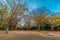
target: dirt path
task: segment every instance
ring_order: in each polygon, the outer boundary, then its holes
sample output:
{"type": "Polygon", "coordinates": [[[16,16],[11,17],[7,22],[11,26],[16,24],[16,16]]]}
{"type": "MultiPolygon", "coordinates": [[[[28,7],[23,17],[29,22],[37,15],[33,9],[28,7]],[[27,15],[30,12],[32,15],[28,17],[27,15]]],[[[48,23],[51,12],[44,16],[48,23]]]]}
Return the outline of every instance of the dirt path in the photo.
{"type": "Polygon", "coordinates": [[[55,37],[56,35],[60,35],[60,32],[50,32],[44,31],[46,32],[42,31],[41,32],[35,31],[9,31],[9,33],[7,34],[5,34],[5,31],[0,31],[0,40],[60,40],[60,36],[55,37]]]}
{"type": "Polygon", "coordinates": [[[17,34],[28,35],[30,34],[43,36],[46,37],[60,37],[60,32],[56,32],[46,31],[40,31],[42,32],[36,31],[9,31],[9,33],[13,33],[17,34]]]}

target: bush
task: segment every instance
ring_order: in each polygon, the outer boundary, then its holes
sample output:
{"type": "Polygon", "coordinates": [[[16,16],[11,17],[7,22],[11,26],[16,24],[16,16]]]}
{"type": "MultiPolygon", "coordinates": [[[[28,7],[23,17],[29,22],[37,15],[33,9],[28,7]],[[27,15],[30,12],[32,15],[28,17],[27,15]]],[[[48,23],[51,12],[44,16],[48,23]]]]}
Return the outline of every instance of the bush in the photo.
{"type": "Polygon", "coordinates": [[[37,27],[36,26],[32,26],[31,28],[30,26],[30,30],[37,30],[37,27]]]}
{"type": "Polygon", "coordinates": [[[60,31],[60,26],[56,26],[52,29],[54,29],[54,31],[60,31]]]}
{"type": "Polygon", "coordinates": [[[21,27],[17,27],[17,30],[21,30],[21,27]]]}
{"type": "Polygon", "coordinates": [[[49,24],[45,24],[45,26],[42,25],[40,28],[40,30],[50,31],[51,29],[51,25],[49,24]]]}
{"type": "Polygon", "coordinates": [[[6,30],[5,27],[0,27],[0,30],[6,30]]]}
{"type": "Polygon", "coordinates": [[[27,28],[25,27],[17,27],[17,30],[27,30],[27,28]]]}
{"type": "Polygon", "coordinates": [[[27,27],[24,27],[21,29],[26,30],[27,30],[27,27]]]}
{"type": "Polygon", "coordinates": [[[31,27],[17,27],[17,30],[37,30],[37,27],[33,26],[31,27]]]}

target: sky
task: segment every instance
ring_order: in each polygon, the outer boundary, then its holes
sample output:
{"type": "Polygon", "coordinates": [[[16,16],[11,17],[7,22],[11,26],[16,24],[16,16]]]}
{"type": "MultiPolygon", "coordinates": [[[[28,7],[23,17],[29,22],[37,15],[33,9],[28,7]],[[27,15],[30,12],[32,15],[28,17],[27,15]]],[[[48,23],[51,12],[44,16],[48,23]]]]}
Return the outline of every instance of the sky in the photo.
{"type": "MultiPolygon", "coordinates": [[[[21,3],[25,4],[23,3],[26,2],[26,5],[28,9],[30,12],[35,9],[38,8],[42,7],[43,6],[49,9],[51,10],[49,11],[56,12],[60,12],[60,0],[26,0],[28,1],[23,0],[25,1],[21,0],[21,3]]],[[[50,15],[49,13],[47,17],[51,16],[52,15],[60,15],[60,13],[56,14],[58,13],[50,13],[50,15]]],[[[0,0],[0,2],[2,2],[4,4],[8,5],[8,4],[6,0],[0,0]]],[[[23,23],[24,22],[20,23],[23,24],[23,23]]],[[[9,5],[8,7],[10,8],[9,5]]]]}
{"type": "Polygon", "coordinates": [[[60,0],[27,0],[27,5],[29,9],[29,11],[30,11],[36,8],[44,6],[45,7],[51,11],[52,12],[54,12],[49,14],[48,13],[47,17],[55,16],[59,16],[60,14],[60,13],[57,12],[60,12],[60,0]],[[55,12],[57,13],[54,13],[55,12]]]}
{"type": "MultiPolygon", "coordinates": [[[[60,12],[60,0],[27,0],[27,5],[30,11],[38,7],[44,6],[50,9],[51,11],[56,12],[60,12]]],[[[8,4],[6,2],[6,0],[0,0],[0,2],[8,4]]],[[[22,2],[23,2],[23,1],[22,0],[22,2]]]]}
{"type": "MultiPolygon", "coordinates": [[[[27,0],[26,2],[26,6],[27,6],[29,11],[31,11],[36,8],[44,6],[49,9],[51,10],[49,11],[56,12],[60,12],[60,0],[27,0]]],[[[7,0],[0,0],[0,2],[1,2],[8,5],[6,1],[7,0]]],[[[24,3],[26,1],[24,0],[23,2],[23,0],[20,2],[24,3]]]]}
{"type": "Polygon", "coordinates": [[[28,0],[29,11],[30,10],[31,10],[35,8],[44,6],[51,10],[53,12],[60,12],[60,0],[28,0]]]}

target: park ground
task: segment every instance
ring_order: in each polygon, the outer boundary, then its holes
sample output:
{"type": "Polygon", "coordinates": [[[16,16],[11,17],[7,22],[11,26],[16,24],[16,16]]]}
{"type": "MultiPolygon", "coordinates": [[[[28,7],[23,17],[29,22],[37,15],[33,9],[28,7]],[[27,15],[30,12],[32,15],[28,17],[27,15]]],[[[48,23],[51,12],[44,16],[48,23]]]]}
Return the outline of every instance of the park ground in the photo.
{"type": "Polygon", "coordinates": [[[41,32],[37,31],[10,31],[7,33],[4,32],[6,31],[0,31],[0,40],[60,40],[60,32],[58,31],[39,31],[41,32]]]}

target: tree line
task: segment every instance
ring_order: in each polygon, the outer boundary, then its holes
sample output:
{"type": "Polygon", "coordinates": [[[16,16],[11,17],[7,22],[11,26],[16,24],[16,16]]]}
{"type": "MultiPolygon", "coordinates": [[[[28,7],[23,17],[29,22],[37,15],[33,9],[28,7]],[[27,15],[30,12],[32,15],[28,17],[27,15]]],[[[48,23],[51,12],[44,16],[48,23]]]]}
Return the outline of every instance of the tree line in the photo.
{"type": "Polygon", "coordinates": [[[59,20],[60,16],[56,17],[50,16],[52,17],[46,17],[51,13],[52,13],[49,9],[43,6],[44,7],[39,8],[39,7],[35,9],[33,9],[30,13],[27,7],[25,6],[27,5],[23,5],[18,2],[16,5],[16,2],[12,0],[11,2],[7,0],[7,1],[9,5],[7,6],[7,5],[0,3],[0,29],[4,29],[3,28],[7,31],[6,32],[9,30],[12,30],[19,29],[19,28],[17,28],[18,22],[20,22],[23,18],[25,22],[24,27],[21,27],[20,29],[31,30],[40,30],[38,31],[45,30],[60,30],[60,21],[59,20]],[[25,15],[25,12],[27,12],[31,15],[25,15]],[[32,20],[36,23],[34,24],[31,23],[32,20]],[[8,6],[10,7],[10,9],[9,11],[8,6]],[[35,26],[31,26],[31,24],[33,25],[35,26]],[[55,19],[56,19],[56,20],[55,21],[55,19]]]}

